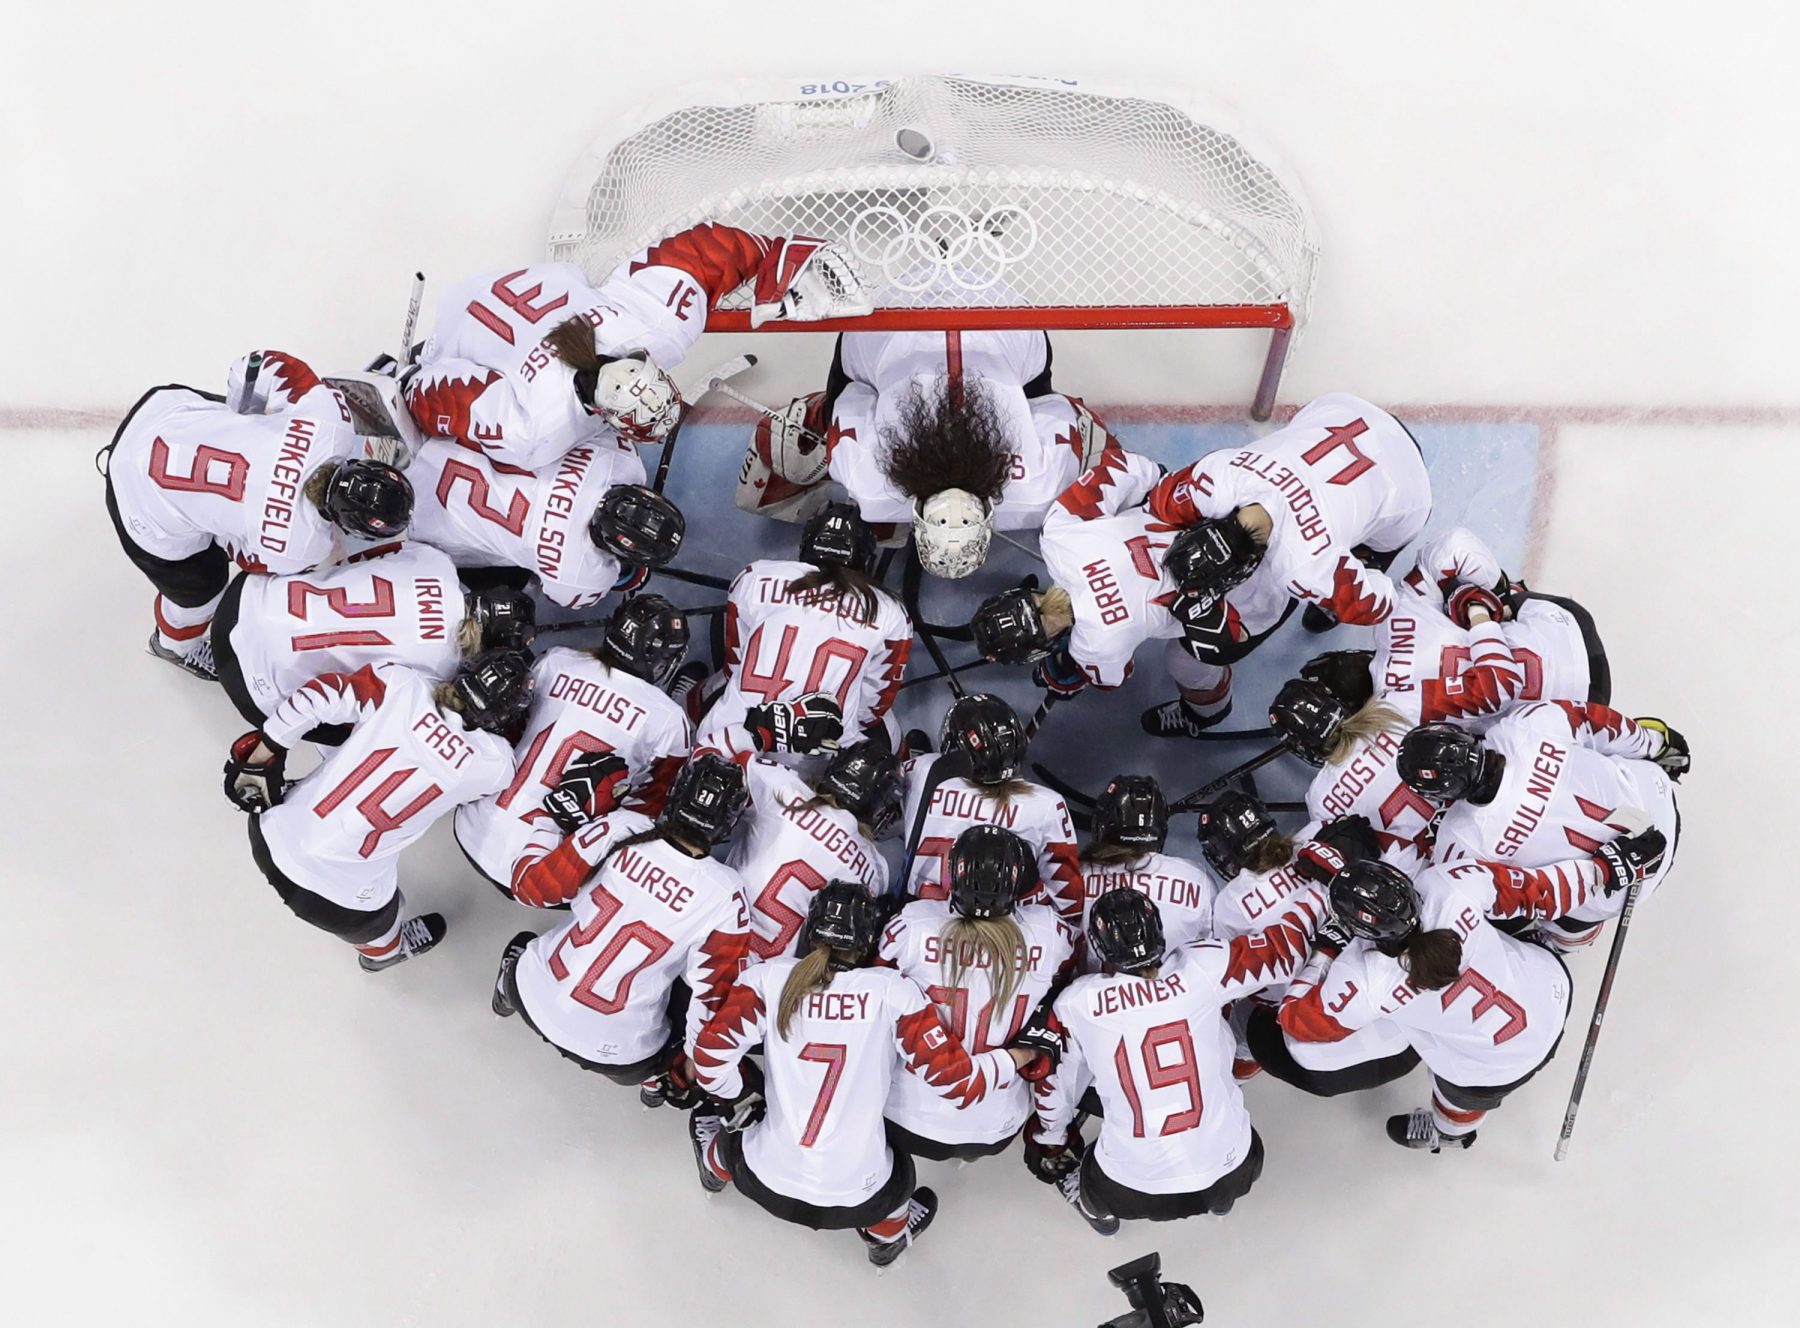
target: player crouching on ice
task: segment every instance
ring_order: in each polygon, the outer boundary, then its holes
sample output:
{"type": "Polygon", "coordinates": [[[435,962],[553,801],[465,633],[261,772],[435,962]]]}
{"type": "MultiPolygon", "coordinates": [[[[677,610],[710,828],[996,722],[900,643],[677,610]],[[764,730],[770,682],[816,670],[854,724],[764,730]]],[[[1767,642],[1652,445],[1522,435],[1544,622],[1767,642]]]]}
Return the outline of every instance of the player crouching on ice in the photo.
{"type": "Polygon", "coordinates": [[[855,273],[834,244],[804,237],[775,238],[707,222],[658,241],[623,262],[597,286],[573,263],[545,263],[476,275],[450,288],[439,302],[439,318],[416,371],[405,376],[406,404],[422,433],[479,449],[497,463],[534,470],[552,465],[575,447],[664,442],[680,419],[683,399],[667,372],[691,350],[720,299],[752,281],[752,326],[774,319],[804,322],[869,313],[871,305],[855,273]]]}
{"type": "Polygon", "coordinates": [[[1044,524],[1040,550],[1053,582],[1045,591],[1023,586],[992,596],[979,607],[970,623],[976,648],[988,659],[1010,664],[1035,663],[1034,681],[1056,699],[1072,698],[1090,684],[1110,691],[1131,677],[1134,651],[1147,639],[1166,639],[1165,665],[1182,693],[1178,701],[1146,711],[1141,724],[1151,734],[1195,733],[1219,723],[1229,712],[1229,663],[1258,643],[1243,636],[1236,613],[1206,575],[1214,536],[1204,531],[1184,531],[1141,504],[1162,478],[1162,468],[1145,457],[1110,448],[1058,498],[1044,524]],[[1218,684],[1219,664],[1227,663],[1225,685],[1218,684]]]}
{"type": "Polygon", "coordinates": [[[1371,403],[1347,394],[1330,394],[1306,404],[1286,427],[1248,447],[1215,452],[1159,481],[1146,497],[1150,516],[1181,533],[1165,558],[1180,583],[1191,663],[1185,675],[1177,675],[1181,696],[1144,716],[1146,729],[1160,736],[1197,736],[1229,710],[1232,666],[1273,634],[1300,601],[1308,603],[1307,630],[1325,631],[1339,622],[1373,626],[1393,611],[1396,589],[1384,572],[1401,548],[1420,533],[1432,509],[1429,480],[1419,447],[1399,421],[1371,403]]]}
{"type": "Polygon", "coordinates": [[[383,664],[315,678],[288,697],[262,727],[237,739],[225,768],[225,795],[249,815],[248,830],[253,859],[295,916],[356,946],[363,970],[378,972],[434,947],[447,931],[443,915],[433,912],[402,921],[403,897],[397,886],[397,858],[435,822],[461,803],[489,795],[504,787],[513,773],[512,752],[504,734],[526,713],[531,697],[530,657],[522,651],[499,650],[469,659],[449,682],[436,682],[400,665],[383,664]],[[291,784],[284,783],[286,751],[317,725],[353,725],[351,735],[312,772],[291,784]]]}
{"type": "Polygon", "coordinates": [[[1539,936],[1561,950],[1591,945],[1608,918],[1620,915],[1626,899],[1618,887],[1628,873],[1642,880],[1640,899],[1653,894],[1667,874],[1679,839],[1680,819],[1672,784],[1690,769],[1686,739],[1659,719],[1631,720],[1606,706],[1562,701],[1531,704],[1505,717],[1482,736],[1450,723],[1422,724],[1403,738],[1395,761],[1398,774],[1413,793],[1444,810],[1436,826],[1434,858],[1441,862],[1498,862],[1540,877],[1511,906],[1488,910],[1499,916],[1539,917],[1539,936]],[[1611,860],[1615,884],[1597,893],[1590,875],[1596,857],[1611,860]]]}
{"type": "Polygon", "coordinates": [[[1569,1010],[1573,983],[1552,950],[1505,935],[1485,918],[1488,866],[1431,867],[1415,882],[1393,865],[1372,859],[1354,862],[1331,877],[1328,888],[1333,918],[1315,937],[1313,954],[1286,988],[1278,1024],[1291,1041],[1330,1043],[1386,1020],[1398,1025],[1432,1074],[1432,1105],[1387,1119],[1389,1139],[1409,1149],[1469,1148],[1482,1118],[1538,1072],[1555,1055],[1569,1010]]]}
{"type": "Polygon", "coordinates": [[[1110,440],[1106,427],[1078,400],[1051,389],[1049,339],[1040,331],[858,332],[841,335],[827,385],[759,423],[745,458],[736,495],[740,508],[785,520],[802,521],[837,485],[884,536],[910,526],[923,570],[946,579],[966,577],[983,565],[994,530],[1038,529],[1056,496],[1098,457],[1110,440]]]}
{"type": "Polygon", "coordinates": [[[269,349],[250,353],[230,366],[226,398],[179,385],[154,388],[136,402],[103,452],[106,505],[124,552],[157,589],[148,652],[210,682],[217,676],[208,629],[228,583],[232,559],[248,571],[298,573],[404,536],[413,512],[413,488],[399,470],[365,456],[372,440],[357,435],[345,398],[293,355],[269,349]]]}
{"type": "Polygon", "coordinates": [[[877,1267],[890,1265],[930,1225],[939,1204],[933,1190],[914,1187],[914,1161],[889,1143],[882,1112],[899,1074],[914,1074],[955,1105],[972,1106],[1011,1088],[1035,1053],[1019,1050],[969,1053],[915,981],[888,967],[871,967],[880,931],[878,904],[859,882],[831,881],[814,894],[800,941],[800,957],[773,958],[747,968],[698,1036],[693,1058],[699,1084],[713,1100],[693,1113],[690,1128],[702,1187],[716,1194],[730,1183],[775,1217],[817,1230],[857,1229],[877,1267]],[[760,1041],[767,1069],[760,1072],[746,1054],[760,1041]]]}

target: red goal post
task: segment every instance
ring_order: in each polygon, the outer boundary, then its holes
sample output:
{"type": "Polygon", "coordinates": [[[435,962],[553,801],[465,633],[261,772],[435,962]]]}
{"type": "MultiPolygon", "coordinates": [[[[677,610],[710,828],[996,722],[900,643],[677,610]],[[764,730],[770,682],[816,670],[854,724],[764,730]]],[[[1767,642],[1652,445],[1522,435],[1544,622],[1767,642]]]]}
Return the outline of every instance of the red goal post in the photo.
{"type": "MultiPolygon", "coordinates": [[[[1304,198],[1290,173],[1221,112],[1184,97],[1159,99],[1097,87],[1082,80],[924,75],[835,81],[753,80],[675,91],[626,120],[633,128],[595,143],[568,176],[550,227],[549,253],[599,279],[626,257],[667,234],[709,220],[764,234],[806,234],[839,240],[874,295],[877,309],[866,317],[800,324],[769,322],[760,331],[1247,328],[1272,334],[1251,417],[1268,418],[1292,337],[1304,324],[1319,251],[1304,198]]],[[[713,311],[708,330],[748,331],[748,292],[740,289],[713,311]]]]}

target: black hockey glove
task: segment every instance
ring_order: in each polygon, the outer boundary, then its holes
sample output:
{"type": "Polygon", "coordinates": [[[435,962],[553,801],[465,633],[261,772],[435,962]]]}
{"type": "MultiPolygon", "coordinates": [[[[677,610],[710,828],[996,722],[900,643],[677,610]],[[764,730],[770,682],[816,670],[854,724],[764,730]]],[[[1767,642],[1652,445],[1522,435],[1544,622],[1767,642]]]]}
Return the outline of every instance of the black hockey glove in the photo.
{"type": "Polygon", "coordinates": [[[717,1107],[724,1129],[736,1133],[743,1132],[764,1118],[766,1111],[762,1072],[754,1062],[747,1059],[740,1062],[739,1069],[743,1087],[738,1096],[729,1100],[717,1100],[717,1107]]]}
{"type": "Polygon", "coordinates": [[[1658,732],[1663,737],[1663,745],[1660,751],[1650,759],[1656,764],[1673,780],[1677,782],[1689,771],[1691,760],[1687,739],[1660,719],[1650,717],[1635,719],[1637,726],[1658,732]]]}
{"type": "Polygon", "coordinates": [[[268,741],[260,731],[254,729],[234,741],[224,768],[224,790],[228,799],[241,810],[250,813],[260,813],[280,804],[286,788],[284,773],[286,749],[268,741]],[[261,761],[253,761],[250,756],[260,744],[267,747],[273,755],[261,761]]]}
{"type": "Polygon", "coordinates": [[[1353,938],[1348,930],[1334,914],[1328,914],[1326,918],[1315,931],[1313,939],[1314,948],[1332,956],[1340,954],[1348,947],[1353,938]]]}
{"type": "Polygon", "coordinates": [[[1370,822],[1361,815],[1352,814],[1335,818],[1323,824],[1313,837],[1315,841],[1330,845],[1345,858],[1347,864],[1379,857],[1381,853],[1381,844],[1370,822]]]}
{"type": "Polygon", "coordinates": [[[1641,882],[1661,868],[1667,847],[1666,836],[1653,827],[1630,836],[1623,836],[1601,846],[1594,855],[1607,873],[1602,889],[1610,896],[1619,890],[1641,882]]]}
{"type": "Polygon", "coordinates": [[[1043,1000],[1008,1046],[1035,1053],[1037,1058],[1020,1069],[1020,1076],[1031,1082],[1043,1079],[1057,1068],[1065,1047],[1063,1030],[1055,1020],[1052,1007],[1054,998],[1054,992],[1043,1000]]]}
{"type": "Polygon", "coordinates": [[[1088,680],[1085,673],[1064,648],[1057,648],[1038,662],[1033,671],[1033,682],[1053,697],[1063,700],[1075,696],[1085,688],[1088,680]]]}
{"type": "Polygon", "coordinates": [[[1080,1165],[1085,1153],[1085,1147],[1077,1129],[1072,1125],[1067,1132],[1067,1141],[1062,1144],[1044,1144],[1036,1139],[1037,1121],[1035,1117],[1027,1123],[1024,1135],[1024,1162],[1028,1171],[1041,1182],[1054,1185],[1080,1165]]]}
{"type": "Polygon", "coordinates": [[[616,807],[629,781],[629,768],[624,760],[611,751],[586,752],[568,763],[560,780],[542,801],[542,808],[565,834],[570,834],[616,807]]]}
{"type": "Polygon", "coordinates": [[[1315,840],[1302,845],[1294,859],[1294,869],[1302,878],[1323,886],[1348,865],[1348,856],[1332,843],[1315,840]]]}
{"type": "Polygon", "coordinates": [[[759,752],[782,751],[807,754],[835,748],[844,731],[843,713],[837,700],[826,692],[812,692],[791,701],[781,701],[750,707],[744,721],[759,752]]]}

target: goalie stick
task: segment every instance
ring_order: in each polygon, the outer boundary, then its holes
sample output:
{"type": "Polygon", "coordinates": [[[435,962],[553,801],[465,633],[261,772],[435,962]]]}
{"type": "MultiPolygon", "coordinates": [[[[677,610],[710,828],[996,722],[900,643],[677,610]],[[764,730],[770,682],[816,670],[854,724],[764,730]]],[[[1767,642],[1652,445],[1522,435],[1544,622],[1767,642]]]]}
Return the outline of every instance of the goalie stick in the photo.
{"type": "Polygon", "coordinates": [[[1627,935],[1641,887],[1641,882],[1634,882],[1627,889],[1626,899],[1620,914],[1596,999],[1594,1009],[1555,1150],[1553,1159],[1559,1162],[1565,1159],[1594,1055],[1627,935]]]}
{"type": "MultiPolygon", "coordinates": [[[[726,385],[728,380],[747,371],[757,363],[757,357],[751,354],[744,354],[725,361],[714,369],[694,398],[696,403],[714,391],[724,391],[729,395],[736,395],[726,385]]],[[[674,456],[677,443],[691,411],[691,406],[684,410],[662,445],[662,453],[651,486],[659,494],[664,491],[674,456]]]]}

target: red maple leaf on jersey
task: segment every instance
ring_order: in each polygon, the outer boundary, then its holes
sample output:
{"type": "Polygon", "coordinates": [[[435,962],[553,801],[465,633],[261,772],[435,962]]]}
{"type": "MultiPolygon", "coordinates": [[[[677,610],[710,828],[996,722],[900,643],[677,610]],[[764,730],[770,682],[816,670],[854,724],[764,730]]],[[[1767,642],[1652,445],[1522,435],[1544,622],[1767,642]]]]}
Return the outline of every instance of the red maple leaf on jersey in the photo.
{"type": "Polygon", "coordinates": [[[709,223],[702,223],[649,246],[643,259],[634,261],[629,268],[630,275],[650,266],[670,266],[686,272],[708,293],[709,306],[740,286],[754,274],[769,246],[767,241],[737,228],[709,223]]]}
{"type": "Polygon", "coordinates": [[[1374,625],[1386,619],[1391,608],[1387,600],[1374,591],[1364,588],[1362,577],[1366,569],[1348,554],[1341,556],[1335,570],[1333,591],[1325,605],[1337,618],[1340,623],[1356,625],[1374,625]]]}
{"type": "Polygon", "coordinates": [[[983,1099],[988,1091],[985,1073],[975,1066],[967,1051],[945,1026],[935,1007],[928,1005],[897,1020],[896,1036],[909,1069],[941,1092],[961,1110],[983,1099]]]}
{"type": "Polygon", "coordinates": [[[1083,520],[1091,520],[1102,516],[1101,502],[1105,492],[1125,469],[1124,451],[1108,446],[1094,465],[1076,480],[1058,497],[1058,503],[1073,515],[1083,520]]]}

